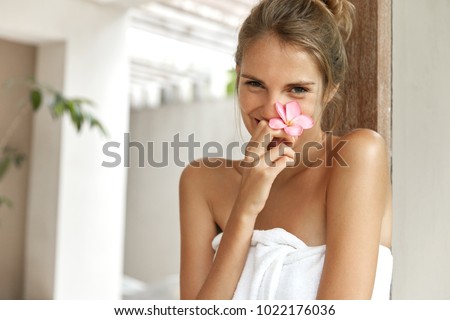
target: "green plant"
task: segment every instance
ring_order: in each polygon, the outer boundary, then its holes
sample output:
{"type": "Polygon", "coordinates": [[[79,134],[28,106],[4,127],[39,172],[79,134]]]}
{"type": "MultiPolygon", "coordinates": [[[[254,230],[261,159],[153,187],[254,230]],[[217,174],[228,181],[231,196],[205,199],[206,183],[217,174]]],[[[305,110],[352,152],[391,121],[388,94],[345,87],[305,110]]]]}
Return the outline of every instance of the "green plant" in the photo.
{"type": "Polygon", "coordinates": [[[232,70],[228,70],[228,80],[226,90],[227,96],[231,97],[232,96],[235,94],[236,80],[236,70],[234,69],[230,69],[232,70]]]}
{"type": "MultiPolygon", "coordinates": [[[[89,125],[91,129],[96,129],[100,131],[102,135],[107,136],[107,131],[98,119],[85,109],[88,106],[94,106],[93,102],[84,98],[67,98],[60,92],[49,86],[32,79],[19,81],[11,80],[6,82],[4,87],[8,88],[19,85],[26,86],[29,95],[19,106],[18,112],[13,120],[3,133],[0,134],[0,182],[12,165],[19,167],[25,159],[25,155],[19,151],[8,146],[9,140],[17,129],[20,122],[26,112],[35,112],[39,110],[43,104],[44,100],[49,102],[44,104],[48,105],[48,109],[54,119],[58,119],[62,117],[66,114],[70,117],[72,123],[78,132],[82,129],[84,125],[89,125]]],[[[7,197],[0,193],[0,206],[5,205],[9,207],[13,205],[12,201],[7,197]]]]}

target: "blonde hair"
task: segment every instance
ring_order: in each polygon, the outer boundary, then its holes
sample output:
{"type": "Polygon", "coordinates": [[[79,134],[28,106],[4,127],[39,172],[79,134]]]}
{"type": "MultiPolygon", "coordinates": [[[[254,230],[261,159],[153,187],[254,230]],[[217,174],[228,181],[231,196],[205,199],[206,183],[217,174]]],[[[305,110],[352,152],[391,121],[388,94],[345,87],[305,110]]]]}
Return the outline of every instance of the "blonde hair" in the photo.
{"type": "MultiPolygon", "coordinates": [[[[341,85],[344,81],[347,68],[347,60],[345,44],[351,34],[354,11],[354,6],[347,0],[263,0],[253,8],[250,14],[242,25],[239,33],[237,49],[235,55],[235,64],[240,65],[246,50],[256,40],[270,34],[274,35],[285,45],[297,46],[309,53],[315,60],[320,71],[323,75],[324,97],[332,92],[335,88],[339,88],[330,103],[334,105],[333,110],[327,110],[334,129],[343,113],[341,85]]],[[[329,108],[329,102],[325,108],[329,108]]]]}

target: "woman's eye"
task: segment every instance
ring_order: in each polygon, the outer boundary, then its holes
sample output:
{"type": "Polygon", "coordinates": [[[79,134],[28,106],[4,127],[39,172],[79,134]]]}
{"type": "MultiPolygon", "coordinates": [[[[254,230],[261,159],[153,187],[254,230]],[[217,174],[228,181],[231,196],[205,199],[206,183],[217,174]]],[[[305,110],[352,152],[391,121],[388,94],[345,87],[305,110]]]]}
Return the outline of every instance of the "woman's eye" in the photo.
{"type": "Polygon", "coordinates": [[[247,84],[245,85],[248,85],[252,87],[261,88],[263,87],[262,84],[256,81],[249,81],[245,83],[247,84]]]}
{"type": "Polygon", "coordinates": [[[295,94],[299,94],[306,93],[308,90],[302,87],[294,87],[291,89],[291,93],[292,92],[295,94]]]}

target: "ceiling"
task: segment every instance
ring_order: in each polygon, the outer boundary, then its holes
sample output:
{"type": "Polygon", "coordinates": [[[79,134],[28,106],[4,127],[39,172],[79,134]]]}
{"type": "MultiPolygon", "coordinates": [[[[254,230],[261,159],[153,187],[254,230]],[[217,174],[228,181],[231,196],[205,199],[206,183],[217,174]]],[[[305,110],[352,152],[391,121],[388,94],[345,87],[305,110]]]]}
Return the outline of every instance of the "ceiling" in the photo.
{"type": "MultiPolygon", "coordinates": [[[[149,51],[139,57],[132,54],[130,58],[132,98],[137,94],[143,94],[148,96],[148,88],[155,84],[164,88],[169,88],[177,87],[184,81],[200,86],[213,82],[222,77],[221,72],[225,73],[230,68],[224,66],[225,62],[220,57],[228,57],[226,61],[231,61],[236,47],[238,30],[240,25],[258,0],[83,0],[97,3],[100,5],[125,7],[131,9],[131,30],[139,31],[142,38],[135,40],[139,45],[151,47],[149,51]],[[179,45],[174,49],[167,45],[158,44],[156,36],[179,43],[180,41],[187,46],[179,45]],[[205,48],[209,55],[189,52],[188,48],[205,48]],[[183,60],[188,67],[184,68],[178,66],[183,60]],[[170,63],[170,55],[175,55],[176,59],[170,63]],[[164,59],[157,59],[162,55],[164,59]]],[[[205,91],[208,86],[199,91],[205,91]]]]}
{"type": "Polygon", "coordinates": [[[235,48],[237,33],[239,26],[257,0],[145,0],[86,0],[104,5],[111,5],[127,7],[133,9],[132,21],[132,26],[154,33],[199,45],[206,46],[213,49],[228,53],[232,53],[235,48]]]}

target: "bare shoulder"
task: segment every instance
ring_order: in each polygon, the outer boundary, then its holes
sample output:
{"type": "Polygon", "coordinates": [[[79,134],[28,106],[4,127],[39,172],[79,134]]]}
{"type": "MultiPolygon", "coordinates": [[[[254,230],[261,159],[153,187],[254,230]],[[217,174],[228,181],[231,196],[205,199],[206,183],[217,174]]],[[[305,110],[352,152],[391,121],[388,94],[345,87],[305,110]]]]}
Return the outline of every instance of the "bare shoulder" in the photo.
{"type": "Polygon", "coordinates": [[[348,170],[356,169],[360,170],[367,169],[373,169],[377,167],[384,170],[387,164],[388,159],[386,142],[382,136],[375,131],[368,129],[356,129],[337,139],[343,146],[339,151],[340,156],[346,164],[342,165],[333,166],[333,171],[348,170]]]}
{"type": "Polygon", "coordinates": [[[214,192],[217,186],[232,175],[237,173],[236,168],[237,162],[221,158],[204,158],[192,161],[189,165],[185,167],[181,175],[180,181],[180,185],[188,186],[195,189],[197,193],[201,193],[206,196],[214,192]]]}
{"type": "Polygon", "coordinates": [[[363,213],[367,215],[373,215],[372,218],[379,219],[385,215],[388,201],[389,201],[390,179],[387,150],[385,141],[381,135],[373,130],[365,129],[356,129],[338,139],[346,143],[339,151],[339,156],[343,161],[338,165],[335,161],[330,171],[330,177],[328,181],[327,194],[327,205],[329,209],[328,214],[341,216],[345,213],[348,217],[352,216],[352,212],[356,215],[360,215],[363,213]]]}
{"type": "Polygon", "coordinates": [[[369,129],[355,129],[340,138],[341,141],[347,141],[348,146],[347,149],[352,152],[356,155],[363,153],[372,152],[384,152],[386,148],[386,144],[384,138],[377,132],[373,130],[369,129]]]}

